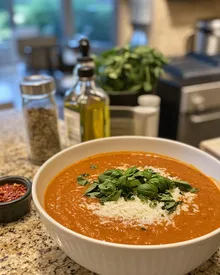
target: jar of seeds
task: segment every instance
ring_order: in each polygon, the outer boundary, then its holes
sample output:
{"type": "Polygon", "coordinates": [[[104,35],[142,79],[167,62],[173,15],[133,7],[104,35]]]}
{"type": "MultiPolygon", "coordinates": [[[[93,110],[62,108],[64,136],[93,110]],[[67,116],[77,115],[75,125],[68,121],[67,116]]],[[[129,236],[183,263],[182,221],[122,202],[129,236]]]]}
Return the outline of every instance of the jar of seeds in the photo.
{"type": "Polygon", "coordinates": [[[61,150],[59,134],[57,121],[58,119],[57,112],[57,108],[54,97],[55,93],[55,85],[54,80],[51,76],[34,75],[26,77],[20,84],[22,98],[24,115],[27,133],[27,137],[29,142],[29,157],[33,164],[41,165],[44,162],[49,158],[61,150]]]}

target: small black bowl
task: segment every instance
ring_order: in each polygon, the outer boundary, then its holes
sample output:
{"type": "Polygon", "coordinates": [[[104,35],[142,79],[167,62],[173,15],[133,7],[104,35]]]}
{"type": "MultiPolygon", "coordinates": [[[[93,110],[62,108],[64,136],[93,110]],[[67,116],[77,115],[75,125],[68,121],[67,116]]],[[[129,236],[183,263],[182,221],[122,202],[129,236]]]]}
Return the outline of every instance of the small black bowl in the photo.
{"type": "Polygon", "coordinates": [[[7,184],[5,183],[11,184],[16,183],[21,184],[25,186],[27,190],[25,194],[17,199],[7,202],[1,203],[0,201],[0,223],[5,223],[15,221],[22,217],[23,216],[30,210],[31,194],[31,181],[28,179],[24,177],[16,176],[6,176],[4,177],[0,177],[0,185],[7,184]]]}

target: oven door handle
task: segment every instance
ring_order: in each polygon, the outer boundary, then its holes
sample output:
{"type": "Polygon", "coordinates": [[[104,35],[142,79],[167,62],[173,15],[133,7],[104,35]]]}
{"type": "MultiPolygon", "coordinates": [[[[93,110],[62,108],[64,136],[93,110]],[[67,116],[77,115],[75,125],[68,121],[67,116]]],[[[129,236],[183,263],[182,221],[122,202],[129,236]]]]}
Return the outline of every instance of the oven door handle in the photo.
{"type": "Polygon", "coordinates": [[[211,113],[199,115],[191,115],[190,117],[190,121],[195,124],[203,123],[220,119],[220,111],[212,113],[211,113]]]}

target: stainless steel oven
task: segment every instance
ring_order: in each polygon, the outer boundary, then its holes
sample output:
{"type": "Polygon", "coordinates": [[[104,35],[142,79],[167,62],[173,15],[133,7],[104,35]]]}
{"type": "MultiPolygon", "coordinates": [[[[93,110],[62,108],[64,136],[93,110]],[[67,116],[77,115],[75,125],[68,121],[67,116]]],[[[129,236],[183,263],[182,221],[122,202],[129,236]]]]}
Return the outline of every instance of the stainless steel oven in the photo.
{"type": "Polygon", "coordinates": [[[201,141],[215,137],[220,136],[220,82],[216,82],[212,83],[208,83],[202,84],[186,87],[182,89],[181,97],[180,110],[178,121],[178,125],[177,140],[196,146],[198,146],[201,141]]]}
{"type": "Polygon", "coordinates": [[[204,140],[216,137],[220,137],[220,67],[212,64],[203,62],[191,56],[186,56],[186,57],[174,59],[172,67],[172,60],[170,67],[166,71],[164,78],[159,81],[157,92],[161,99],[161,110],[160,119],[159,136],[177,140],[198,147],[200,142],[204,140]]]}

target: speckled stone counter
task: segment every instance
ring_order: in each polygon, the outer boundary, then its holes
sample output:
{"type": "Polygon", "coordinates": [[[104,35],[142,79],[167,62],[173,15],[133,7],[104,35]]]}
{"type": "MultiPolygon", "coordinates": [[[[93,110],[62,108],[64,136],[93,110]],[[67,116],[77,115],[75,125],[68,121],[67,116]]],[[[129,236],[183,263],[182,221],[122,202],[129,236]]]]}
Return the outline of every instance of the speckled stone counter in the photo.
{"type": "MultiPolygon", "coordinates": [[[[0,224],[0,275],[10,275],[33,274],[41,275],[54,274],[61,275],[65,274],[86,275],[90,275],[94,274],[75,263],[60,250],[49,236],[46,229],[40,220],[32,204],[31,212],[17,222],[6,224],[0,224]]],[[[31,164],[28,160],[24,135],[24,127],[21,113],[13,111],[0,112],[0,176],[9,175],[19,175],[28,177],[32,179],[39,167],[31,164]]],[[[190,275],[220,275],[220,250],[212,258],[196,270],[190,273],[190,275]]]]}

